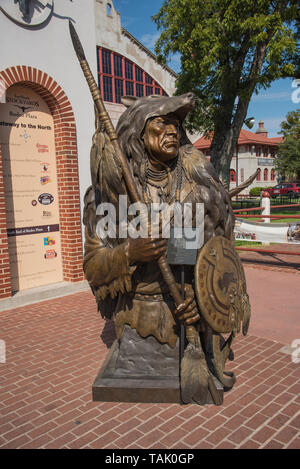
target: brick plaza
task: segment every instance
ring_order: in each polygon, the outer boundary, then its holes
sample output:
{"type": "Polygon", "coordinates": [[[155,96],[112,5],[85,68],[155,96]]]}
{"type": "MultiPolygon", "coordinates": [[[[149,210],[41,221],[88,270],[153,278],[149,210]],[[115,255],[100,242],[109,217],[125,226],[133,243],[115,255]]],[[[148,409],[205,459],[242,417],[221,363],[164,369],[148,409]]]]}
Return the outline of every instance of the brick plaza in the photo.
{"type": "Polygon", "coordinates": [[[296,308],[298,293],[299,275],[293,273],[268,271],[245,266],[253,314],[248,337],[238,336],[233,345],[236,360],[229,362],[228,369],[236,372],[237,382],[233,390],[225,395],[223,406],[206,406],[166,404],[92,403],[91,386],[114,340],[114,331],[112,322],[105,323],[97,312],[92,294],[88,291],[11,310],[0,313],[0,338],[6,342],[6,364],[0,364],[0,448],[104,448],[113,449],[150,448],[154,449],[237,448],[300,448],[300,364],[293,363],[290,354],[283,352],[283,348],[300,336],[299,321],[296,308]],[[281,290],[282,304],[278,305],[281,290]]]}

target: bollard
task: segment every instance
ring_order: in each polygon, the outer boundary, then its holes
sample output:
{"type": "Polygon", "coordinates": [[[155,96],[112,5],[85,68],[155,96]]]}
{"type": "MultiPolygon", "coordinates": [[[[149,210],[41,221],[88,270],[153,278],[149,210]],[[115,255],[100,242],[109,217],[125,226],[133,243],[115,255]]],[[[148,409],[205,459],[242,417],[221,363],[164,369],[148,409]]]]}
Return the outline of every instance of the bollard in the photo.
{"type": "MultiPolygon", "coordinates": [[[[270,215],[270,196],[269,192],[265,191],[264,191],[262,195],[262,197],[261,206],[265,208],[262,211],[262,215],[266,215],[264,216],[270,215]]],[[[266,218],[268,217],[261,219],[264,221],[262,222],[268,223],[270,222],[270,218],[266,218]]]]}

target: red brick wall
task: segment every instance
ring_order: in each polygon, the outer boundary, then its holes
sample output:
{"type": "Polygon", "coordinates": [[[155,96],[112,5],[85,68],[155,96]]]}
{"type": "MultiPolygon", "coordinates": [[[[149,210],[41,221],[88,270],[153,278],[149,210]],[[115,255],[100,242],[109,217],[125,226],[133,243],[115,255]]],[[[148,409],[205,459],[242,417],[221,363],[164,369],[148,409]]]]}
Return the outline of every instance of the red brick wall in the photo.
{"type": "Polygon", "coordinates": [[[11,288],[10,269],[8,247],[7,235],[6,214],[5,208],[4,185],[2,165],[1,146],[0,144],[0,299],[5,298],[11,296],[11,288]]]}
{"type": "MultiPolygon", "coordinates": [[[[53,78],[40,70],[27,66],[9,67],[0,73],[0,78],[7,88],[15,84],[30,87],[40,95],[47,103],[53,116],[54,122],[56,150],[57,172],[59,203],[63,270],[64,280],[74,282],[83,280],[82,261],[82,246],[78,168],[77,149],[76,126],[72,107],[65,93],[53,78]]],[[[4,192],[1,153],[0,155],[0,265],[0,298],[11,296],[8,244],[7,242],[4,192]]]]}

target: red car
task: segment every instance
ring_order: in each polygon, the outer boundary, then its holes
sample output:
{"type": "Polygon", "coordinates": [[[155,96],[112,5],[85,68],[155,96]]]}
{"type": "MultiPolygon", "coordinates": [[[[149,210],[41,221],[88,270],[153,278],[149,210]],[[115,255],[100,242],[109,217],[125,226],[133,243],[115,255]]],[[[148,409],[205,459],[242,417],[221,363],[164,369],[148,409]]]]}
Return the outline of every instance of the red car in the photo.
{"type": "Polygon", "coordinates": [[[271,198],[276,198],[278,196],[287,196],[291,198],[298,197],[300,197],[300,183],[281,183],[269,189],[267,189],[270,194],[271,198]]]}

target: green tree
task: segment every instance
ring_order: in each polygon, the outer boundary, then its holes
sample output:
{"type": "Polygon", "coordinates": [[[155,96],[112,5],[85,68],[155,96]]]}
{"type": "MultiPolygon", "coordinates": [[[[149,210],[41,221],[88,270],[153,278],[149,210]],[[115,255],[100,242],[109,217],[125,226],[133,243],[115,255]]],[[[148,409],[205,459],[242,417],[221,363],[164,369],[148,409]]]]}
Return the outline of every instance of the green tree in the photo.
{"type": "Polygon", "coordinates": [[[285,176],[287,180],[300,179],[300,108],[295,111],[292,111],[287,114],[286,120],[281,123],[281,129],[280,133],[284,135],[284,141],[279,145],[275,162],[275,168],[278,173],[285,176]]]}
{"type": "Polygon", "coordinates": [[[181,57],[181,70],[176,83],[176,95],[191,91],[196,95],[197,105],[191,114],[187,126],[190,131],[201,131],[207,135],[213,132],[211,151],[211,161],[224,181],[229,181],[230,164],[247,111],[252,94],[260,89],[269,87],[272,82],[278,78],[295,76],[298,62],[299,42],[297,38],[299,33],[297,19],[299,12],[298,0],[165,0],[159,12],[153,18],[161,34],[156,44],[156,53],[160,62],[165,63],[170,54],[179,52],[181,57]]]}
{"type": "Polygon", "coordinates": [[[286,120],[282,122],[280,126],[281,130],[278,134],[283,134],[284,138],[285,138],[291,135],[299,139],[300,139],[300,109],[297,109],[297,110],[289,112],[286,117],[286,120]]]}

